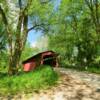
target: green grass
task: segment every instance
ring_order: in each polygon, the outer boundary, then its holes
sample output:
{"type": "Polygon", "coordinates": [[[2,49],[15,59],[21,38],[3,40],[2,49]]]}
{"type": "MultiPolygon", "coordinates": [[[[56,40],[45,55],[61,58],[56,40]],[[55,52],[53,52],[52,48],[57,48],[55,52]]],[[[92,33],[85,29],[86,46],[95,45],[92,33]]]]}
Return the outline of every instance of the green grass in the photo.
{"type": "Polygon", "coordinates": [[[90,66],[92,67],[87,67],[87,71],[90,72],[98,74],[100,74],[100,67],[90,66]]]}
{"type": "Polygon", "coordinates": [[[83,66],[73,66],[75,67],[71,66],[65,66],[65,68],[72,69],[80,71],[86,71],[92,73],[100,74],[100,67],[92,66],[87,67],[87,68],[83,66]]]}
{"type": "Polygon", "coordinates": [[[0,95],[4,95],[5,97],[5,95],[14,94],[22,92],[26,92],[26,93],[28,92],[37,91],[41,89],[46,89],[50,87],[56,83],[58,78],[58,74],[49,66],[43,66],[39,67],[35,70],[33,72],[23,73],[19,74],[21,75],[13,76],[5,76],[1,78],[0,79],[0,95]]]}

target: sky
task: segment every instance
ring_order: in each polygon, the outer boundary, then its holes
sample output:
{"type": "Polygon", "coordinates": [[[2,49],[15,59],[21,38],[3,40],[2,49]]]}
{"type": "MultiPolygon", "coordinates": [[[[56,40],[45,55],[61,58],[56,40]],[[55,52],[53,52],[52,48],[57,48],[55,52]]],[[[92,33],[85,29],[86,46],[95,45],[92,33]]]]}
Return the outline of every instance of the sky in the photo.
{"type": "MultiPolygon", "coordinates": [[[[29,32],[27,40],[31,45],[35,47],[36,43],[38,40],[39,39],[43,36],[43,33],[41,31],[37,31],[33,30],[29,32]]],[[[58,5],[59,5],[61,0],[56,0],[55,3],[55,9],[57,9],[58,5]]],[[[29,26],[30,27],[31,27],[30,23],[29,26]]]]}
{"type": "Polygon", "coordinates": [[[27,40],[30,44],[35,46],[36,41],[42,36],[42,32],[41,31],[37,31],[33,30],[28,33],[28,37],[27,40]]]}

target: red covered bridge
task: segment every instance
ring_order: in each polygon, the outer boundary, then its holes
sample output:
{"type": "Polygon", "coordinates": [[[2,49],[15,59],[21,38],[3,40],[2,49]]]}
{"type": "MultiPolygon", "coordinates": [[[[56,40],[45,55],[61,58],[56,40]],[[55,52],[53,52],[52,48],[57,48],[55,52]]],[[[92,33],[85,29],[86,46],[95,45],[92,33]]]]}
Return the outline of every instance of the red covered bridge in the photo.
{"type": "Polygon", "coordinates": [[[58,67],[58,62],[57,58],[58,54],[52,51],[47,51],[39,53],[37,55],[33,56],[30,58],[22,62],[24,71],[27,71],[25,72],[33,70],[38,66],[41,65],[51,65],[53,67],[58,67]]]}

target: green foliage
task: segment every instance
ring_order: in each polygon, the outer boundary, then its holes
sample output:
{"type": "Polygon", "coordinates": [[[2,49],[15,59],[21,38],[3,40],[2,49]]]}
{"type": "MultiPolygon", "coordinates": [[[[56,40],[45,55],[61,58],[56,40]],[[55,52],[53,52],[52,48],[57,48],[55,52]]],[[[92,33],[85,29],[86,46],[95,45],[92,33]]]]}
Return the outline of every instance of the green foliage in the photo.
{"type": "Polygon", "coordinates": [[[0,72],[7,72],[8,59],[8,55],[7,52],[3,52],[3,54],[0,54],[1,58],[0,56],[0,72]]]}
{"type": "Polygon", "coordinates": [[[74,66],[70,65],[72,66],[63,66],[66,68],[75,70],[79,71],[83,71],[87,72],[92,73],[100,74],[100,65],[99,67],[97,66],[74,66]]]}
{"type": "Polygon", "coordinates": [[[89,66],[91,67],[87,67],[87,71],[90,72],[98,74],[100,74],[100,65],[99,67],[93,66],[89,66]]]}
{"type": "MultiPolygon", "coordinates": [[[[93,64],[94,61],[99,61],[94,59],[96,59],[96,57],[100,56],[100,54],[98,53],[100,50],[100,48],[98,48],[99,43],[97,42],[98,40],[98,35],[96,29],[95,31],[95,26],[91,15],[86,3],[84,0],[62,0],[59,6],[59,8],[55,14],[56,15],[58,15],[56,20],[54,21],[58,24],[54,24],[51,26],[51,30],[48,32],[49,40],[49,46],[48,48],[56,51],[60,53],[61,59],[62,62],[65,67],[66,63],[68,65],[72,65],[89,66],[89,65],[93,64]]],[[[100,10],[99,7],[98,10],[100,10]]],[[[52,24],[54,22],[53,20],[52,24]]]]}
{"type": "Polygon", "coordinates": [[[47,3],[42,3],[42,1],[38,0],[33,0],[28,10],[28,13],[30,18],[30,22],[33,26],[37,25],[41,25],[35,28],[36,30],[39,29],[43,30],[43,29],[47,28],[48,24],[48,22],[50,19],[51,18],[54,6],[53,6],[52,2],[48,2],[48,1],[49,0],[45,0],[47,1],[47,3]]]}
{"type": "Polygon", "coordinates": [[[78,31],[78,36],[76,41],[76,45],[78,48],[78,53],[77,60],[82,64],[86,63],[89,64],[93,62],[91,61],[93,61],[95,56],[96,56],[97,53],[96,40],[97,39],[95,31],[92,29],[94,27],[90,24],[92,24],[90,19],[86,18],[85,18],[81,20],[80,25],[78,31]],[[86,62],[84,62],[84,59],[86,59],[86,62]]]}
{"type": "Polygon", "coordinates": [[[57,73],[53,70],[52,70],[51,66],[40,66],[32,72],[26,73],[21,73],[17,76],[10,76],[12,77],[8,76],[2,76],[2,78],[0,78],[0,93],[1,95],[14,94],[21,92],[27,92],[25,93],[29,92],[34,91],[38,90],[37,91],[41,89],[46,89],[53,85],[57,82],[58,78],[58,77],[57,73]]]}
{"type": "Polygon", "coordinates": [[[36,48],[31,47],[30,44],[31,43],[26,43],[26,44],[21,56],[21,61],[25,60],[30,57],[37,53],[38,52],[38,48],[34,47],[36,48]]]}

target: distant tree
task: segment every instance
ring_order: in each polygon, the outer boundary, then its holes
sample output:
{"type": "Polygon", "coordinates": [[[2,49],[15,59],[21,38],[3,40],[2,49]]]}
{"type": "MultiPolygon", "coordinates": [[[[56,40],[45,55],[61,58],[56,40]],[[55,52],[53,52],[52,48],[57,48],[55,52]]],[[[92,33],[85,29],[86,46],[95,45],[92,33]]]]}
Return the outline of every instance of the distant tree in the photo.
{"type": "Polygon", "coordinates": [[[100,41],[100,0],[85,0],[85,2],[89,10],[91,17],[92,20],[95,27],[95,30],[98,36],[98,41],[100,41]]]}
{"type": "Polygon", "coordinates": [[[97,30],[95,29],[99,26],[95,26],[95,24],[93,20],[93,16],[98,17],[94,19],[98,25],[100,23],[97,21],[99,14],[100,10],[98,6],[97,10],[98,8],[98,15],[96,15],[96,4],[98,3],[99,6],[100,2],[100,1],[90,0],[92,3],[92,4],[95,14],[89,12],[92,10],[88,9],[88,7],[86,1],[90,4],[89,0],[61,0],[61,2],[58,9],[55,13],[55,17],[52,22],[54,24],[50,27],[50,31],[48,32],[49,40],[49,48],[51,48],[59,52],[62,56],[65,61],[65,62],[74,60],[74,63],[76,59],[76,63],[77,62],[84,66],[84,64],[88,65],[92,63],[98,53],[97,53],[99,49],[97,51],[97,47],[99,43],[99,29],[97,33],[97,30]],[[73,58],[73,53],[77,53],[74,55],[78,57],[73,58]],[[76,52],[74,52],[76,47],[76,52]]]}

